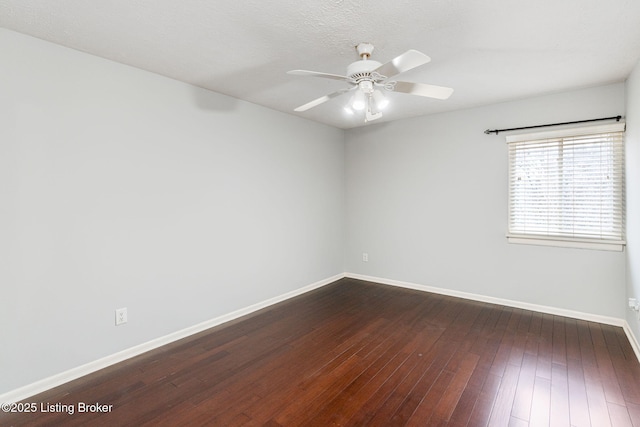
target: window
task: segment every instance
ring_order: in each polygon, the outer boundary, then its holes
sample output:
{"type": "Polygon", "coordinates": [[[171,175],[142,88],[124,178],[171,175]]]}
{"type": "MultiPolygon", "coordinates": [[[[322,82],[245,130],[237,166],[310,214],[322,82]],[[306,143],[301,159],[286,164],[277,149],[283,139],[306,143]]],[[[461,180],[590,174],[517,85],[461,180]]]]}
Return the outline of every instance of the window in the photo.
{"type": "Polygon", "coordinates": [[[510,242],[611,250],[622,250],[624,244],[625,222],[624,181],[624,122],[615,124],[511,136],[507,137],[509,160],[509,200],[508,237],[510,242]]]}

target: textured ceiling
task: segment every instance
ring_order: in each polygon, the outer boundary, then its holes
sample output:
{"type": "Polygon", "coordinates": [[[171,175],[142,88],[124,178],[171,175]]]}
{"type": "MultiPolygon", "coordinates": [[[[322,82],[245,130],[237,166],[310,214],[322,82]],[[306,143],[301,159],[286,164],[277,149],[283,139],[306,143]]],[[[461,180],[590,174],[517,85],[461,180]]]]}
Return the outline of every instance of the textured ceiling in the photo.
{"type": "Polygon", "coordinates": [[[361,42],[370,42],[376,47],[371,58],[384,63],[409,49],[419,50],[433,58],[430,63],[400,75],[396,79],[451,87],[456,90],[449,100],[443,101],[396,93],[389,94],[391,103],[379,122],[464,108],[547,93],[623,81],[640,57],[640,0],[540,0],[536,1],[504,0],[323,0],[273,1],[243,0],[101,0],[0,0],[0,26],[166,76],[261,105],[342,128],[364,125],[362,116],[345,116],[342,108],[350,98],[344,95],[303,113],[294,113],[293,108],[347,85],[339,81],[287,75],[286,70],[304,69],[345,75],[347,65],[358,59],[354,46],[361,42]]]}

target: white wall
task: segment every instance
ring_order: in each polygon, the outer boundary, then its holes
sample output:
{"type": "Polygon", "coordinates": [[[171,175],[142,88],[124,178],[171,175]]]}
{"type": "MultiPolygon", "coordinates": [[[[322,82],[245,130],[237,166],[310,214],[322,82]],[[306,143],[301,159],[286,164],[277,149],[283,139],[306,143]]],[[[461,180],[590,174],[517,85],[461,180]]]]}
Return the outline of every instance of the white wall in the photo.
{"type": "MultiPolygon", "coordinates": [[[[626,273],[627,297],[640,299],[640,173],[640,63],[638,63],[627,80],[627,104],[626,157],[627,232],[626,273]]],[[[626,319],[637,340],[640,339],[640,324],[634,312],[626,308],[626,319]]]]}
{"type": "Polygon", "coordinates": [[[344,134],[339,130],[267,109],[2,29],[0,29],[0,285],[0,394],[141,343],[339,274],[343,270],[344,134]],[[114,327],[114,309],[128,307],[129,324],[114,327]]]}
{"type": "Polygon", "coordinates": [[[622,83],[460,111],[381,124],[350,130],[346,133],[347,207],[346,221],[347,239],[345,261],[347,271],[359,274],[569,310],[620,318],[624,317],[625,291],[625,253],[509,244],[505,237],[507,226],[507,148],[504,135],[484,135],[484,129],[504,128],[622,115],[625,107],[625,87],[622,83]],[[369,262],[362,262],[362,252],[368,252],[369,262]]]}

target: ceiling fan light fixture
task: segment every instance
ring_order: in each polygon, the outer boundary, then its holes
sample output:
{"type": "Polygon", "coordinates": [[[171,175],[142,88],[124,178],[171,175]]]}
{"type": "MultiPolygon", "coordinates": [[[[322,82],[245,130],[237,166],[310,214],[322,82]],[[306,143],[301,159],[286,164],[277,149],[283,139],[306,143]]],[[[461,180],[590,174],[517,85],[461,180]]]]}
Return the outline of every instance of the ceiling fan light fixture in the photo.
{"type": "Polygon", "coordinates": [[[364,110],[366,106],[366,100],[365,95],[362,91],[358,90],[354,95],[350,103],[353,110],[360,111],[364,110]]]}
{"type": "Polygon", "coordinates": [[[375,90],[372,95],[374,104],[378,110],[382,110],[386,108],[389,104],[389,102],[388,98],[384,96],[382,92],[379,90],[375,90]]]}

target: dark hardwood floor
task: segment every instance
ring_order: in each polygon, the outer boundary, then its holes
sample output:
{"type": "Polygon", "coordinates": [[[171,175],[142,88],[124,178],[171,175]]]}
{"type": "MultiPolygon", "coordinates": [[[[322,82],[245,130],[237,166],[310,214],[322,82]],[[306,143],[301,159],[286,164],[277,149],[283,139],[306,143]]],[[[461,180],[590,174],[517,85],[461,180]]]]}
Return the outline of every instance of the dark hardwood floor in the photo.
{"type": "Polygon", "coordinates": [[[0,425],[212,426],[334,426],[485,426],[640,426],[640,366],[622,328],[354,280],[343,280],[113,366],[26,400],[39,406],[35,414],[0,414],[0,425]],[[113,405],[108,413],[78,413],[79,403],[113,405]],[[41,412],[40,405],[57,404],[73,406],[74,413],[41,412]]]}

